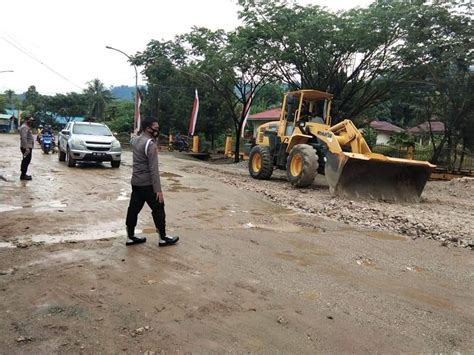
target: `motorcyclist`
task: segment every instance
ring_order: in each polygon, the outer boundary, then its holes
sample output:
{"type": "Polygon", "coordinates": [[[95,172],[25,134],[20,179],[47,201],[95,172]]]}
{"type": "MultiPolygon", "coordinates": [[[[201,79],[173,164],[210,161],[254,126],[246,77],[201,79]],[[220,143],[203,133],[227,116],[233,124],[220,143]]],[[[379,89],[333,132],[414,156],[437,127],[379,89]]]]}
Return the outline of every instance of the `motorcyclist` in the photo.
{"type": "Polygon", "coordinates": [[[175,137],[175,141],[174,139],[175,145],[179,151],[186,150],[187,150],[188,146],[189,146],[187,142],[182,135],[181,132],[178,132],[175,137]]]}
{"type": "Polygon", "coordinates": [[[55,138],[53,134],[52,133],[52,126],[50,125],[47,125],[43,126],[39,126],[42,128],[40,132],[38,134],[38,141],[43,147],[43,140],[46,135],[49,135],[51,140],[51,147],[53,150],[54,152],[55,144],[55,138]]]}
{"type": "Polygon", "coordinates": [[[41,141],[41,140],[43,132],[43,125],[39,125],[38,128],[37,139],[37,141],[40,145],[41,141]]]}

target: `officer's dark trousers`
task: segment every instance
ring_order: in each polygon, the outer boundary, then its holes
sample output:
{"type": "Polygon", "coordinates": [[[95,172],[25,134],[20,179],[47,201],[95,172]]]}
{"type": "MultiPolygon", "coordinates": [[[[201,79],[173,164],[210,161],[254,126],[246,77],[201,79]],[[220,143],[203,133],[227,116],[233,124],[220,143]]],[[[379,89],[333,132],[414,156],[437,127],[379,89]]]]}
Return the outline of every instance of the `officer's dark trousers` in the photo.
{"type": "Polygon", "coordinates": [[[164,203],[159,203],[156,198],[156,195],[153,190],[153,186],[132,186],[132,193],[126,219],[126,226],[134,228],[137,224],[138,215],[146,202],[152,211],[152,215],[155,225],[155,226],[161,237],[166,236],[166,229],[165,216],[164,203]]]}
{"type": "Polygon", "coordinates": [[[32,155],[32,149],[30,149],[30,151],[28,155],[24,156],[26,149],[24,148],[20,148],[22,153],[23,157],[21,164],[21,175],[24,176],[27,174],[28,167],[31,161],[32,155]]]}

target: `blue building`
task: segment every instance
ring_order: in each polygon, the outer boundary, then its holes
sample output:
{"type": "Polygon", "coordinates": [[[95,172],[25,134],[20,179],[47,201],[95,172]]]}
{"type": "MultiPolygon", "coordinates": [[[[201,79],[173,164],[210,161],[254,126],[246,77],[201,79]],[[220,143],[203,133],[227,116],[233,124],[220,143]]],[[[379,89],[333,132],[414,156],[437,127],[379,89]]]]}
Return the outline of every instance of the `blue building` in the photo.
{"type": "Polygon", "coordinates": [[[18,129],[18,118],[20,113],[19,110],[15,110],[7,109],[6,108],[5,113],[0,113],[0,132],[6,133],[9,132],[13,132],[18,129]]]}
{"type": "MultiPolygon", "coordinates": [[[[22,122],[18,121],[21,114],[21,110],[11,109],[6,109],[4,114],[0,113],[0,132],[4,133],[17,131],[22,122]]],[[[62,129],[68,122],[72,121],[81,122],[85,120],[85,118],[81,116],[68,116],[70,117],[63,116],[49,112],[47,112],[43,115],[39,115],[42,117],[35,117],[40,121],[39,124],[53,124],[53,122],[60,126],[62,129]]]]}

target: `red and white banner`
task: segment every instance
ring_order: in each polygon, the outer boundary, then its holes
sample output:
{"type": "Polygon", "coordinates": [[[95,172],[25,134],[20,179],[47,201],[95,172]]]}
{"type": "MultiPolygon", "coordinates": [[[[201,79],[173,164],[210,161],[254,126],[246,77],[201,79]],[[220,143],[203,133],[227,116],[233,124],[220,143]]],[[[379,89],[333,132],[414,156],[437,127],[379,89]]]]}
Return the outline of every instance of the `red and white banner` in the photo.
{"type": "Polygon", "coordinates": [[[196,124],[199,108],[199,103],[198,92],[196,88],[195,93],[195,95],[192,113],[191,118],[189,125],[189,132],[188,132],[190,136],[193,136],[194,134],[196,124]]]}
{"type": "Polygon", "coordinates": [[[135,119],[134,126],[137,131],[139,131],[141,126],[141,117],[140,113],[141,101],[141,95],[137,87],[136,91],[135,106],[135,119]]]}
{"type": "Polygon", "coordinates": [[[246,126],[250,111],[250,107],[252,102],[253,96],[253,90],[251,90],[249,94],[249,97],[247,102],[244,108],[245,117],[242,126],[241,135],[242,139],[244,137],[245,127],[246,126]]]}

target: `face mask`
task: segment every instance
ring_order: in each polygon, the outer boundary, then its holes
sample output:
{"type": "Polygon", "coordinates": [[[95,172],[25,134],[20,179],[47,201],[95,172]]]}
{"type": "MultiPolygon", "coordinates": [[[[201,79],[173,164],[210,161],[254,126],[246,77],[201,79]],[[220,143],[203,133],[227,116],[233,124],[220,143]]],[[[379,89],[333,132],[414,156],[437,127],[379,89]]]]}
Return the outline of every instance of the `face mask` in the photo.
{"type": "Polygon", "coordinates": [[[159,134],[159,129],[155,129],[157,130],[150,128],[152,132],[152,134],[151,132],[152,136],[157,137],[159,134]]]}

